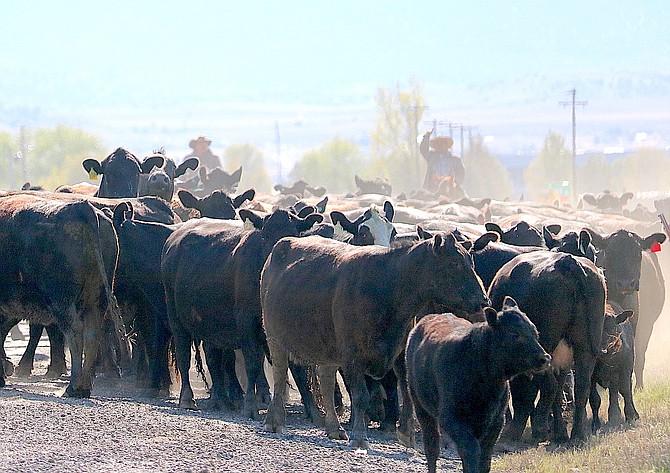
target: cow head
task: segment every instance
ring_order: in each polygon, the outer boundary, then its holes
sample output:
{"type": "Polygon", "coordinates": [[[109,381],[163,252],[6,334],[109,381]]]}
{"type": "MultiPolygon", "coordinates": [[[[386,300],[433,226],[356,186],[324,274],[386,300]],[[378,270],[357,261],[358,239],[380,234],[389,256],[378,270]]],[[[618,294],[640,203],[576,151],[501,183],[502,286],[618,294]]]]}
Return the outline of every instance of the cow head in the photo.
{"type": "Polygon", "coordinates": [[[623,310],[615,304],[616,308],[607,303],[606,311],[606,315],[604,319],[601,341],[601,352],[598,358],[603,359],[611,358],[621,351],[622,345],[622,338],[624,334],[625,325],[633,315],[633,310],[623,310]]]}
{"type": "Polygon", "coordinates": [[[549,368],[551,359],[539,343],[539,335],[535,326],[519,308],[515,300],[511,296],[506,296],[503,303],[502,311],[498,312],[489,306],[485,310],[487,322],[495,334],[493,338],[494,342],[495,358],[504,360],[501,367],[507,378],[526,372],[540,372],[549,368]]]}
{"type": "Polygon", "coordinates": [[[591,242],[591,234],[585,230],[581,230],[578,235],[576,232],[569,232],[561,237],[557,237],[545,227],[543,227],[543,235],[546,247],[551,250],[567,253],[577,256],[588,258],[590,261],[595,262],[595,248],[591,242]]]}
{"type": "Polygon", "coordinates": [[[358,189],[357,191],[357,195],[372,194],[376,194],[388,196],[391,196],[392,188],[390,181],[385,178],[376,177],[368,180],[361,178],[357,175],[355,175],[355,183],[358,189]]]}
{"type": "Polygon", "coordinates": [[[139,189],[138,196],[158,196],[169,202],[173,199],[175,179],[181,176],[190,169],[193,170],[197,169],[199,162],[198,158],[188,158],[178,166],[172,159],[167,157],[163,147],[152,155],[145,158],[143,162],[158,156],[163,157],[165,163],[160,167],[154,167],[148,175],[144,174],[140,175],[139,189]]]}
{"type": "Polygon", "coordinates": [[[616,196],[608,190],[604,190],[601,194],[595,195],[587,193],[582,196],[582,199],[586,202],[596,207],[601,211],[622,214],[623,208],[630,199],[634,197],[634,194],[629,192],[625,193],[620,196],[616,196]]]}
{"type": "Polygon", "coordinates": [[[240,209],[238,213],[241,220],[245,221],[245,226],[250,225],[254,230],[259,232],[262,242],[264,255],[267,257],[275,243],[284,237],[297,236],[311,228],[315,223],[319,223],[323,221],[323,215],[312,213],[302,218],[284,209],[278,209],[268,215],[262,216],[251,210],[247,209],[240,209]]]}
{"type": "Polygon", "coordinates": [[[655,233],[643,239],[636,234],[625,230],[620,230],[604,237],[595,232],[590,231],[592,242],[597,251],[596,264],[602,268],[607,282],[608,295],[612,300],[620,302],[624,298],[638,291],[641,269],[642,251],[647,251],[656,243],[661,244],[667,239],[664,233],[655,233]]]}
{"type": "Polygon", "coordinates": [[[495,223],[489,222],[485,224],[486,230],[499,233],[503,243],[519,246],[544,246],[544,240],[539,230],[524,221],[520,221],[513,227],[512,227],[507,231],[503,231],[501,227],[495,223]]]}
{"type": "Polygon", "coordinates": [[[377,206],[372,206],[354,221],[349,220],[342,212],[334,211],[330,214],[331,220],[336,227],[336,236],[339,229],[342,229],[346,234],[339,238],[344,238],[351,244],[359,246],[376,244],[389,247],[396,233],[392,221],[394,214],[394,209],[390,200],[384,203],[383,213],[377,206]]]}
{"type": "Polygon", "coordinates": [[[249,189],[243,193],[236,197],[232,198],[222,191],[218,190],[202,198],[195,196],[188,191],[183,189],[178,191],[178,197],[184,207],[189,208],[197,209],[203,217],[222,219],[232,219],[236,218],[236,211],[244,202],[253,200],[255,193],[255,189],[249,189]]]}
{"type": "Polygon", "coordinates": [[[441,234],[437,233],[431,238],[415,245],[411,251],[419,251],[423,248],[427,249],[426,260],[421,263],[421,269],[417,270],[419,274],[411,274],[415,280],[414,284],[423,288],[429,292],[429,298],[440,310],[444,309],[472,321],[481,321],[484,317],[483,308],[490,305],[490,301],[486,296],[481,280],[475,273],[473,259],[469,252],[456,239],[452,233],[441,234]]]}
{"type": "Polygon", "coordinates": [[[140,163],[134,155],[125,149],[120,147],[100,162],[94,159],[87,159],[81,163],[91,178],[95,178],[99,175],[103,176],[96,196],[108,198],[138,197],[139,177],[141,173],[148,173],[155,167],[161,167],[164,162],[163,156],[153,156],[140,163]]]}

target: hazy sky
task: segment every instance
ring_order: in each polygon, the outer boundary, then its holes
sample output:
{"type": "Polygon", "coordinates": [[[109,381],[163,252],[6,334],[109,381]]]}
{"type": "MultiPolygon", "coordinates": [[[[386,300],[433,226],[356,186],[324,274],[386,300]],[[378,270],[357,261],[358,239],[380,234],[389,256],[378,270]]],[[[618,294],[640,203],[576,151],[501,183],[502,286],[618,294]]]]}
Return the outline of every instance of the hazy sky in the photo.
{"type": "Polygon", "coordinates": [[[0,84],[22,84],[7,95],[7,87],[0,88],[0,99],[6,104],[37,105],[77,104],[90,107],[110,105],[179,104],[194,100],[292,103],[296,101],[334,104],[352,97],[373,95],[377,88],[415,77],[429,86],[454,83],[478,83],[538,73],[584,73],[614,70],[670,70],[670,10],[666,1],[477,1],[449,2],[429,0],[421,2],[372,1],[182,2],[160,1],[87,2],[25,1],[1,2],[0,84]]]}

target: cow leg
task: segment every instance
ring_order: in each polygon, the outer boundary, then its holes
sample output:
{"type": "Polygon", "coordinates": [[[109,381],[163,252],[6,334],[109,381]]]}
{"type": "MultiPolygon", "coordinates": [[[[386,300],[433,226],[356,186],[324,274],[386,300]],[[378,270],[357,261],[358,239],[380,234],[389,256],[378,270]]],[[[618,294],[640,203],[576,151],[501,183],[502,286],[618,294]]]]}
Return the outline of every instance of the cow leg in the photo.
{"type": "Polygon", "coordinates": [[[236,363],[236,357],[235,350],[231,349],[227,349],[223,351],[222,358],[222,369],[225,381],[225,388],[227,395],[227,408],[232,411],[238,411],[242,406],[242,401],[244,393],[241,386],[235,369],[236,363]]]}
{"type": "Polygon", "coordinates": [[[380,380],[376,380],[372,377],[366,376],[365,378],[367,387],[370,397],[370,406],[367,412],[367,418],[371,421],[379,422],[379,423],[383,422],[385,416],[384,407],[385,392],[380,380]]]}
{"type": "Polygon", "coordinates": [[[546,441],[549,437],[549,419],[559,387],[556,378],[553,373],[536,374],[534,381],[538,382],[540,394],[537,406],[531,419],[532,435],[534,440],[538,442],[546,441]]]}
{"type": "Polygon", "coordinates": [[[308,368],[304,365],[297,364],[289,360],[289,365],[294,380],[301,397],[304,409],[304,415],[305,419],[318,426],[323,426],[325,425],[323,413],[320,410],[314,397],[314,394],[310,388],[310,384],[308,380],[308,368]]]}
{"type": "Polygon", "coordinates": [[[181,381],[181,386],[179,404],[180,408],[192,410],[198,410],[190,382],[189,373],[191,361],[191,352],[192,338],[181,326],[178,330],[174,325],[172,329],[176,351],[177,365],[181,381]]]}
{"type": "Polygon", "coordinates": [[[264,353],[261,346],[253,340],[248,340],[243,343],[242,347],[247,375],[247,386],[246,393],[244,397],[244,414],[255,420],[261,420],[259,412],[260,407],[258,404],[257,387],[258,379],[263,369],[264,353]]]}
{"type": "Polygon", "coordinates": [[[5,378],[12,375],[14,371],[14,365],[7,356],[4,347],[4,343],[12,327],[16,326],[18,321],[10,321],[12,322],[5,321],[0,327],[0,387],[5,387],[5,378]]]}
{"type": "Polygon", "coordinates": [[[265,372],[264,366],[266,358],[264,354],[261,361],[261,370],[258,376],[256,384],[256,392],[258,399],[259,405],[263,408],[268,406],[271,400],[270,388],[265,372]]]}
{"type": "Polygon", "coordinates": [[[502,412],[494,418],[482,437],[480,441],[481,449],[479,465],[478,471],[485,473],[489,473],[491,469],[491,463],[494,446],[498,439],[504,423],[504,415],[502,412]]]}
{"type": "Polygon", "coordinates": [[[340,423],[335,409],[334,400],[334,387],[336,382],[337,366],[318,366],[318,373],[320,381],[321,391],[325,413],[325,430],[328,437],[332,439],[341,440],[347,440],[348,436],[340,423]]]}
{"type": "Polygon", "coordinates": [[[229,402],[225,387],[223,364],[223,349],[207,342],[203,342],[203,348],[205,353],[206,361],[208,367],[212,382],[210,393],[211,408],[216,410],[221,409],[229,402]]]}
{"type": "Polygon", "coordinates": [[[420,425],[423,436],[424,452],[426,456],[427,464],[429,473],[432,472],[436,472],[436,465],[440,452],[440,435],[437,420],[423,408],[419,402],[414,404],[415,413],[420,425]]]}
{"type": "MultiPolygon", "coordinates": [[[[552,428],[552,437],[554,442],[561,443],[567,442],[569,439],[566,423],[563,418],[565,395],[565,390],[568,385],[568,379],[572,370],[568,370],[568,372],[562,372],[556,376],[557,391],[555,394],[552,406],[553,421],[552,428]]],[[[565,401],[565,409],[571,408],[572,402],[568,403],[565,401]]]]}
{"type": "MultiPolygon", "coordinates": [[[[350,446],[354,448],[367,450],[368,448],[366,413],[369,407],[369,395],[365,381],[365,376],[362,370],[353,364],[349,364],[344,369],[344,377],[347,381],[349,385],[349,391],[351,398],[351,408],[354,418],[350,439],[350,446]]],[[[332,390],[326,393],[324,388],[324,403],[333,403],[332,394],[332,390]],[[330,399],[325,397],[329,393],[330,399]]],[[[328,426],[328,409],[326,409],[326,422],[328,426]]]]}
{"type": "Polygon", "coordinates": [[[165,321],[160,319],[161,315],[155,312],[152,317],[152,323],[154,328],[151,343],[151,349],[148,353],[151,376],[150,392],[156,396],[169,396],[171,381],[168,358],[169,348],[169,343],[172,336],[171,332],[165,321]]]}
{"type": "Polygon", "coordinates": [[[271,357],[274,382],[274,387],[272,400],[267,413],[265,421],[265,429],[269,432],[282,433],[285,427],[286,419],[285,397],[288,374],[288,354],[280,345],[269,340],[268,345],[271,357]]]}
{"type": "Polygon", "coordinates": [[[590,391],[589,402],[592,413],[592,432],[596,433],[602,426],[599,414],[601,403],[601,398],[597,388],[596,382],[592,379],[590,391]]]}
{"type": "Polygon", "coordinates": [[[15,370],[15,375],[22,377],[26,377],[30,376],[32,371],[36,349],[38,345],[45,326],[31,322],[29,324],[29,340],[25,350],[15,370]]]}
{"type": "Polygon", "coordinates": [[[581,353],[575,352],[575,407],[571,437],[572,443],[580,443],[586,440],[586,433],[585,429],[586,423],[586,403],[590,394],[591,378],[595,363],[595,358],[589,353],[581,353]]]}
{"type": "Polygon", "coordinates": [[[404,350],[396,359],[394,363],[393,370],[398,382],[398,387],[396,391],[400,390],[400,396],[401,408],[399,416],[399,421],[396,434],[400,443],[408,448],[414,448],[415,444],[415,431],[413,411],[408,382],[407,381],[407,376],[404,350]]]}
{"type": "Polygon", "coordinates": [[[443,412],[440,416],[440,425],[456,445],[457,450],[462,460],[463,473],[477,473],[482,456],[482,451],[480,443],[477,439],[469,426],[458,421],[448,414],[450,412],[443,412]]]}
{"type": "Polygon", "coordinates": [[[630,370],[623,370],[619,383],[620,391],[624,399],[624,413],[626,422],[630,424],[640,419],[640,417],[635,407],[633,399],[632,378],[630,370]]]}
{"type": "Polygon", "coordinates": [[[529,377],[525,375],[519,375],[509,381],[512,401],[513,414],[511,423],[505,429],[503,435],[507,438],[513,441],[520,441],[523,435],[527,421],[533,410],[535,400],[537,393],[537,387],[529,377]]]}
{"type": "Polygon", "coordinates": [[[635,385],[635,389],[644,389],[643,374],[646,359],[646,353],[651,336],[652,335],[653,323],[645,320],[643,323],[639,323],[634,338],[634,361],[635,385]]]}
{"type": "Polygon", "coordinates": [[[58,378],[67,373],[67,369],[65,355],[65,339],[63,331],[54,323],[45,327],[49,338],[50,348],[50,363],[45,377],[52,378],[58,378]]]}
{"type": "Polygon", "coordinates": [[[384,419],[381,423],[380,430],[385,431],[392,431],[396,429],[400,415],[399,408],[398,385],[398,379],[394,371],[390,371],[380,380],[385,392],[386,396],[384,400],[384,419]]]}
{"type": "Polygon", "coordinates": [[[609,387],[608,392],[609,396],[608,417],[608,425],[614,426],[622,423],[623,419],[619,403],[619,385],[618,380],[613,380],[609,387]]]}

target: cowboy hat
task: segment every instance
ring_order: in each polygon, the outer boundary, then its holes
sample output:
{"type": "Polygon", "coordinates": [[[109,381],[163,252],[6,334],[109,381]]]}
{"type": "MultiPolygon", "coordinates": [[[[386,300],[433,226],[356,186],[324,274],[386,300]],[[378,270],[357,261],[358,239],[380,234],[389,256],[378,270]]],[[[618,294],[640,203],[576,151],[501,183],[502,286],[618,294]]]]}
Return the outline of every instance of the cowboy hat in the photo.
{"type": "Polygon", "coordinates": [[[430,146],[434,149],[438,151],[442,151],[450,149],[453,145],[453,139],[448,136],[438,136],[430,141],[430,146]]]}
{"type": "Polygon", "coordinates": [[[205,135],[201,135],[196,138],[197,139],[192,139],[189,143],[189,147],[193,148],[194,150],[196,143],[206,143],[208,146],[212,143],[211,139],[208,139],[205,135]]]}

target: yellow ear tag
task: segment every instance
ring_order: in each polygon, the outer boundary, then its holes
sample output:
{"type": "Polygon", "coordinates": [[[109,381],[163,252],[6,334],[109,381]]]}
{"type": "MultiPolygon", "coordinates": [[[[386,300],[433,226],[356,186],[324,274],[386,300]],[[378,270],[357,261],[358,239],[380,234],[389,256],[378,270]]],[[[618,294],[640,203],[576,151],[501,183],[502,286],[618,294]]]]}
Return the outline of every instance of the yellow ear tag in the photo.
{"type": "Polygon", "coordinates": [[[98,179],[98,175],[93,168],[89,172],[89,179],[92,180],[96,180],[98,179]]]}

